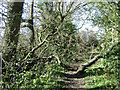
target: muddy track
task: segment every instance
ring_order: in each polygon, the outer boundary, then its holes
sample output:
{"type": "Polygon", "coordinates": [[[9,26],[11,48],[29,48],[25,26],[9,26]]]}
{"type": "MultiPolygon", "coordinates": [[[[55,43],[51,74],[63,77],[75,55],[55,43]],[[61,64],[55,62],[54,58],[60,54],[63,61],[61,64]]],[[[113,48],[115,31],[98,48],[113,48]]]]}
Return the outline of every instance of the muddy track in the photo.
{"type": "MultiPolygon", "coordinates": [[[[65,72],[65,78],[64,76],[62,84],[66,86],[64,87],[70,90],[73,89],[77,90],[80,89],[78,90],[83,89],[85,88],[85,83],[84,78],[86,75],[84,73],[78,76],[73,76],[74,73],[76,73],[76,71],[67,71],[69,72],[65,72]]],[[[76,63],[78,64],[74,64],[71,66],[75,67],[79,67],[80,65],[80,63],[76,63]]]]}
{"type": "Polygon", "coordinates": [[[73,88],[77,89],[84,88],[85,88],[84,83],[85,85],[84,80],[84,78],[74,78],[76,77],[72,78],[67,77],[65,78],[64,79],[64,86],[65,84],[66,88],[70,88],[68,89],[73,88]]]}

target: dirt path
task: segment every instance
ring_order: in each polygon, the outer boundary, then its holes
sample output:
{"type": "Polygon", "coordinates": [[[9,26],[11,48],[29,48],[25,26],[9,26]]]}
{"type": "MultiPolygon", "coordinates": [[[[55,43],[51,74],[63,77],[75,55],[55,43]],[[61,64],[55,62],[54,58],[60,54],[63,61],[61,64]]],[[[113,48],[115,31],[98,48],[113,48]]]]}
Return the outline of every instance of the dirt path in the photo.
{"type": "Polygon", "coordinates": [[[67,88],[77,88],[75,89],[81,88],[85,88],[84,84],[85,86],[84,78],[80,77],[65,77],[64,80],[64,84],[66,87],[67,88]]]}
{"type": "MultiPolygon", "coordinates": [[[[84,80],[85,74],[83,74],[79,76],[74,77],[70,77],[70,75],[72,75],[77,71],[69,71],[64,74],[67,74],[66,77],[63,78],[63,83],[65,86],[65,87],[69,89],[69,90],[73,88],[76,89],[82,89],[86,87],[84,86],[85,84],[84,80]]],[[[77,67],[81,65],[78,63],[76,64],[71,65],[77,67]]]]}

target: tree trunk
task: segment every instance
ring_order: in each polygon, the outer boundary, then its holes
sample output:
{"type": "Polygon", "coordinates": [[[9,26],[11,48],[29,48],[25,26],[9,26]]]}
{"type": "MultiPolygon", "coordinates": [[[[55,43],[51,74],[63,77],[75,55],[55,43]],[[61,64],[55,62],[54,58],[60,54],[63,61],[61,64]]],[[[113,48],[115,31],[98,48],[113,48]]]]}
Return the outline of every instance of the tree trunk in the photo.
{"type": "MultiPolygon", "coordinates": [[[[120,1],[118,2],[118,18],[120,18],[120,1]]],[[[119,38],[120,38],[120,19],[118,23],[118,34],[119,34],[119,38]]],[[[120,39],[119,40],[120,40],[120,39]]]]}
{"type": "Polygon", "coordinates": [[[15,60],[15,58],[17,46],[19,35],[21,21],[23,9],[23,6],[24,0],[21,0],[21,2],[17,2],[14,0],[12,1],[14,2],[8,2],[8,14],[7,23],[7,27],[5,31],[4,38],[4,45],[5,47],[3,53],[3,57],[5,61],[10,61],[11,59],[15,60]]]}
{"type": "Polygon", "coordinates": [[[31,47],[32,49],[34,45],[35,34],[34,33],[34,29],[33,24],[34,26],[33,19],[34,19],[33,16],[33,12],[34,0],[32,0],[31,8],[30,15],[30,19],[28,21],[28,25],[29,23],[28,28],[31,30],[32,34],[30,39],[31,43],[30,41],[31,47]]]}

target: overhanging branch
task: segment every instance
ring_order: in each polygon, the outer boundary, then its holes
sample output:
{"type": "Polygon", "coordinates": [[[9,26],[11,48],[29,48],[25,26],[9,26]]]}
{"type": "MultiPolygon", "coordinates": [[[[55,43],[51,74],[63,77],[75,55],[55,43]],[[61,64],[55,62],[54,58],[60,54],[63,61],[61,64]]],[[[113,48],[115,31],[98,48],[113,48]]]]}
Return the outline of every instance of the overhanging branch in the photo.
{"type": "Polygon", "coordinates": [[[20,61],[25,61],[30,55],[31,53],[35,53],[33,52],[38,49],[40,47],[45,43],[47,39],[51,34],[48,34],[41,43],[40,43],[29,52],[23,60],[20,61]]]}
{"type": "Polygon", "coordinates": [[[85,68],[86,70],[88,66],[89,67],[95,63],[95,62],[101,58],[103,58],[103,56],[108,55],[111,50],[116,46],[119,44],[120,44],[120,42],[117,42],[112,45],[110,47],[106,52],[104,55],[102,53],[97,55],[90,61],[84,64],[83,64],[81,68],[78,68],[77,72],[74,74],[68,76],[73,76],[71,77],[79,75],[84,72],[85,68]]]}

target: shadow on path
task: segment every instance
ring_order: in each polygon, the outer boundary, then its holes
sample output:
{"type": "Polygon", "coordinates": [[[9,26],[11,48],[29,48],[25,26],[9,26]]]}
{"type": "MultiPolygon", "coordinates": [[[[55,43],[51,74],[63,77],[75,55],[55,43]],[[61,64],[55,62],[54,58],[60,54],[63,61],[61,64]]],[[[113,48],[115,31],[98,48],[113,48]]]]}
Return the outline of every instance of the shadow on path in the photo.
{"type": "Polygon", "coordinates": [[[97,75],[101,75],[105,73],[103,70],[103,68],[95,68],[91,70],[88,70],[88,72],[84,71],[85,72],[81,72],[78,74],[77,75],[75,71],[71,71],[64,73],[64,77],[62,82],[61,83],[61,84],[66,86],[66,88],[68,88],[71,89],[69,88],[79,89],[77,88],[82,89],[89,89],[85,87],[85,83],[84,78],[90,75],[96,75],[97,72],[97,75]]]}

